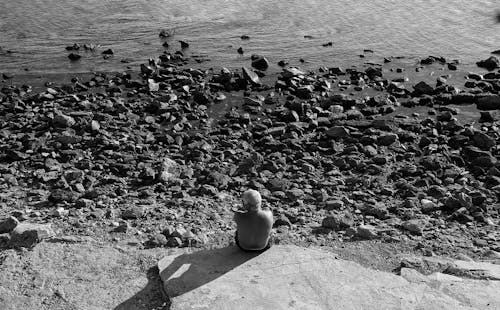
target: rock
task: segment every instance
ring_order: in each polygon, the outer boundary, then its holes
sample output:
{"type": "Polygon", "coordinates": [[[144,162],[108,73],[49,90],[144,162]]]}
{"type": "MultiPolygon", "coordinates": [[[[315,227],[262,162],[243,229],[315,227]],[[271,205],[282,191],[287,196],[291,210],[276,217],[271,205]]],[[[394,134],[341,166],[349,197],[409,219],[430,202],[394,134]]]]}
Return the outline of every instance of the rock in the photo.
{"type": "Polygon", "coordinates": [[[260,107],[263,106],[263,101],[258,99],[258,98],[245,97],[243,98],[244,102],[243,105],[248,106],[256,107],[260,107]]]}
{"type": "Polygon", "coordinates": [[[50,202],[58,203],[65,202],[74,202],[78,199],[79,195],[79,194],[73,191],[64,189],[54,189],[50,194],[48,198],[50,202]]]}
{"type": "Polygon", "coordinates": [[[279,126],[281,127],[276,127],[270,128],[265,130],[266,135],[270,135],[274,137],[278,137],[283,135],[286,131],[286,127],[284,126],[279,126]]]}
{"type": "Polygon", "coordinates": [[[301,170],[306,173],[315,173],[313,172],[317,169],[312,165],[307,163],[303,163],[301,167],[301,170]]]}
{"type": "Polygon", "coordinates": [[[291,220],[290,222],[289,218],[282,214],[283,215],[278,216],[275,221],[273,225],[273,227],[286,226],[291,227],[292,225],[291,220]]]}
{"type": "Polygon", "coordinates": [[[348,129],[342,126],[335,126],[330,128],[325,132],[328,137],[333,138],[344,138],[350,135],[348,134],[350,133],[348,129]]]}
{"type": "Polygon", "coordinates": [[[330,201],[326,201],[325,205],[325,209],[328,210],[339,210],[344,208],[344,202],[341,200],[328,200],[330,201]]]}
{"type": "Polygon", "coordinates": [[[141,64],[140,69],[141,69],[141,73],[147,76],[148,76],[152,75],[155,71],[155,69],[150,66],[144,65],[146,64],[141,64]]]}
{"type": "Polygon", "coordinates": [[[288,61],[284,60],[280,60],[277,64],[279,65],[277,66],[283,67],[287,66],[289,63],[288,61]]]}
{"type": "Polygon", "coordinates": [[[8,248],[9,247],[11,238],[9,233],[2,233],[4,234],[0,234],[0,249],[4,248],[8,248]]]}
{"type": "Polygon", "coordinates": [[[182,49],[185,49],[189,47],[189,43],[186,42],[181,40],[178,40],[178,41],[180,44],[182,49]]]}
{"type": "Polygon", "coordinates": [[[287,191],[286,190],[286,194],[289,199],[293,201],[295,201],[299,199],[303,198],[304,194],[304,192],[303,190],[298,188],[293,188],[295,189],[291,189],[287,191]]]}
{"type": "Polygon", "coordinates": [[[183,245],[183,241],[178,237],[169,237],[167,242],[167,246],[172,247],[179,247],[183,245]]]}
{"type": "Polygon", "coordinates": [[[462,148],[462,152],[466,161],[471,162],[476,159],[478,158],[485,157],[491,157],[491,153],[487,151],[484,151],[476,147],[472,146],[466,146],[462,148]]]}
{"type": "Polygon", "coordinates": [[[161,164],[161,165],[158,177],[161,182],[165,183],[169,183],[177,180],[180,176],[181,172],[181,168],[179,164],[175,161],[169,158],[164,158],[161,164]]]}
{"type": "Polygon", "coordinates": [[[70,53],[68,56],[68,58],[72,61],[76,61],[80,59],[81,59],[82,56],[78,54],[74,53],[70,53]]]}
{"type": "Polygon", "coordinates": [[[435,58],[430,56],[430,57],[423,59],[420,61],[420,64],[427,65],[429,65],[435,62],[435,58]]]}
{"type": "Polygon", "coordinates": [[[427,199],[423,199],[419,202],[421,202],[421,209],[423,213],[429,213],[438,210],[439,208],[437,204],[431,200],[427,199]]]}
{"type": "Polygon", "coordinates": [[[172,310],[187,309],[286,309],[294,308],[307,310],[346,309],[431,309],[454,310],[499,308],[500,299],[496,293],[500,288],[500,284],[495,281],[477,281],[452,277],[426,277],[415,272],[417,276],[411,277],[407,271],[413,269],[403,268],[401,273],[405,278],[390,272],[384,272],[367,268],[356,263],[340,259],[328,252],[320,249],[276,245],[261,255],[253,255],[239,251],[237,247],[228,247],[194,252],[180,251],[164,258],[157,263],[164,290],[170,298],[172,310]]]}
{"type": "Polygon", "coordinates": [[[379,202],[378,202],[373,205],[369,204],[367,204],[360,208],[363,213],[367,215],[371,215],[376,217],[377,218],[382,220],[386,219],[390,217],[389,212],[387,208],[383,203],[379,202]]]}
{"type": "Polygon", "coordinates": [[[251,65],[258,70],[266,71],[269,66],[269,63],[267,59],[265,57],[258,55],[253,55],[252,57],[252,61],[251,65]]]}
{"type": "Polygon", "coordinates": [[[156,234],[150,238],[147,243],[148,246],[151,247],[163,247],[168,245],[168,241],[167,237],[162,234],[156,234]]]}
{"type": "Polygon", "coordinates": [[[364,152],[367,156],[372,157],[374,157],[378,155],[378,151],[377,150],[374,146],[368,145],[364,147],[364,152]]]}
{"type": "Polygon", "coordinates": [[[354,224],[354,220],[351,214],[333,214],[324,218],[321,225],[323,227],[335,230],[335,231],[344,230],[353,226],[354,224]]]}
{"type": "Polygon", "coordinates": [[[64,48],[68,51],[75,51],[79,50],[81,46],[78,43],[74,43],[74,44],[70,46],[66,46],[66,48],[64,48]]]}
{"type": "Polygon", "coordinates": [[[84,208],[89,209],[95,207],[96,203],[92,200],[83,198],[79,198],[75,203],[75,208],[80,209],[84,208]]]}
{"type": "Polygon", "coordinates": [[[283,191],[283,192],[289,189],[291,185],[291,182],[288,180],[280,178],[276,178],[269,180],[268,185],[270,190],[273,191],[283,191]]]}
{"type": "Polygon", "coordinates": [[[116,222],[117,226],[112,230],[115,232],[122,233],[126,233],[130,228],[130,226],[128,222],[126,221],[121,221],[117,223],[116,222]]]}
{"type": "Polygon", "coordinates": [[[464,193],[458,193],[450,197],[448,197],[445,201],[444,205],[444,209],[448,211],[454,211],[458,209],[463,207],[467,209],[471,209],[473,203],[472,202],[472,198],[468,195],[464,193]]]}
{"type": "Polygon", "coordinates": [[[436,87],[438,87],[438,88],[442,86],[445,86],[446,85],[448,81],[446,77],[444,76],[439,76],[436,80],[436,87]]]}
{"type": "Polygon", "coordinates": [[[69,214],[69,210],[67,210],[62,207],[59,207],[51,213],[55,217],[64,217],[68,215],[69,214]]]}
{"type": "Polygon", "coordinates": [[[35,245],[42,240],[48,238],[53,237],[55,234],[52,229],[50,224],[39,224],[23,223],[19,223],[16,227],[11,233],[11,238],[10,242],[12,246],[17,247],[31,247],[35,245]]]}
{"type": "Polygon", "coordinates": [[[473,136],[472,138],[475,144],[480,148],[484,150],[488,150],[494,146],[496,145],[496,140],[484,133],[479,131],[476,131],[473,136]]]}
{"type": "Polygon", "coordinates": [[[394,134],[390,133],[392,134],[387,134],[379,136],[377,139],[377,144],[380,145],[384,146],[388,146],[395,142],[398,138],[398,134],[394,134]]]}
{"type": "Polygon", "coordinates": [[[310,99],[314,93],[314,90],[312,85],[308,85],[306,86],[298,87],[295,93],[298,98],[305,99],[310,99]]]}
{"type": "Polygon", "coordinates": [[[329,68],[330,73],[337,75],[344,75],[346,74],[346,70],[342,69],[344,68],[338,67],[331,67],[333,68],[329,68]]]}
{"type": "Polygon", "coordinates": [[[90,130],[94,132],[98,132],[100,129],[100,125],[98,121],[92,120],[90,126],[90,130]]]}
{"type": "MultiPolygon", "coordinates": [[[[184,235],[187,234],[188,231],[185,228],[181,226],[179,226],[174,229],[169,236],[170,237],[174,237],[183,238],[184,235]]],[[[165,231],[164,232],[165,234],[165,231]]]]}
{"type": "Polygon", "coordinates": [[[16,161],[21,161],[26,159],[30,157],[29,155],[23,152],[7,149],[9,150],[5,150],[6,156],[9,160],[16,161]]]}
{"type": "Polygon", "coordinates": [[[6,218],[1,221],[0,222],[0,234],[7,233],[11,232],[19,223],[18,219],[12,216],[7,218],[6,218]]]}
{"type": "Polygon", "coordinates": [[[495,95],[491,94],[493,95],[484,95],[478,98],[476,104],[477,108],[480,110],[493,110],[500,109],[500,95],[495,95]]]}
{"type": "Polygon", "coordinates": [[[494,280],[490,283],[496,282],[500,280],[500,265],[486,262],[481,262],[457,260],[441,257],[424,257],[422,259],[424,263],[430,266],[442,266],[443,272],[450,275],[472,279],[476,279],[473,281],[484,280],[494,280]]]}
{"type": "Polygon", "coordinates": [[[493,56],[492,56],[487,59],[483,60],[482,60],[476,63],[478,67],[484,68],[491,71],[497,68],[500,68],[500,62],[497,57],[493,56]]]}
{"type": "Polygon", "coordinates": [[[413,234],[418,235],[422,235],[424,224],[422,221],[418,220],[409,220],[407,221],[406,221],[402,224],[403,228],[407,230],[413,234]]]}
{"type": "Polygon", "coordinates": [[[167,38],[172,37],[174,34],[174,30],[170,29],[164,29],[160,31],[159,36],[159,37],[164,39],[167,38]]]}
{"type": "Polygon", "coordinates": [[[443,187],[436,185],[431,185],[427,191],[427,195],[428,195],[435,198],[441,198],[445,196],[446,195],[446,191],[443,187]]]}
{"type": "Polygon", "coordinates": [[[219,190],[226,189],[231,181],[231,178],[225,174],[218,172],[214,171],[216,172],[211,172],[207,177],[207,182],[214,186],[219,190]]]}
{"type": "Polygon", "coordinates": [[[125,219],[137,219],[142,217],[145,213],[145,208],[143,207],[137,206],[133,206],[128,208],[122,213],[122,218],[125,219]]]}
{"type": "Polygon", "coordinates": [[[413,87],[415,91],[418,95],[427,94],[425,95],[430,95],[434,94],[434,88],[430,85],[427,83],[423,81],[422,81],[413,86],[413,87]]]}
{"type": "Polygon", "coordinates": [[[482,156],[478,157],[473,160],[472,159],[471,165],[475,166],[488,168],[496,165],[497,161],[495,157],[489,155],[487,156],[482,156]]]}
{"type": "Polygon", "coordinates": [[[440,112],[437,116],[437,120],[441,122],[448,122],[452,120],[453,118],[453,114],[449,111],[442,111],[444,112],[440,112]]]}
{"type": "Polygon", "coordinates": [[[75,119],[70,116],[69,116],[62,114],[58,114],[54,116],[54,124],[59,127],[65,128],[74,126],[76,123],[75,119]]]}
{"type": "Polygon", "coordinates": [[[374,239],[378,237],[378,232],[377,228],[371,225],[360,225],[360,226],[356,228],[354,233],[354,237],[362,239],[369,240],[374,239]]]}
{"type": "Polygon", "coordinates": [[[370,79],[373,80],[378,77],[380,78],[383,76],[382,72],[382,68],[376,68],[370,67],[366,69],[365,72],[370,79]]]}
{"type": "Polygon", "coordinates": [[[155,83],[153,79],[148,79],[148,85],[149,91],[154,92],[159,91],[160,87],[160,83],[155,83]]]}
{"type": "Polygon", "coordinates": [[[304,76],[305,74],[305,73],[297,68],[293,67],[289,68],[284,68],[281,74],[281,76],[285,79],[290,79],[294,77],[300,76],[304,76]]]}
{"type": "Polygon", "coordinates": [[[496,118],[492,112],[488,111],[481,111],[480,113],[480,117],[479,122],[493,122],[497,119],[496,118]]]}
{"type": "Polygon", "coordinates": [[[112,49],[108,49],[106,50],[105,50],[100,54],[105,55],[113,55],[114,53],[112,49]]]}
{"type": "Polygon", "coordinates": [[[243,76],[248,82],[249,82],[254,85],[261,85],[261,83],[259,77],[254,71],[249,69],[245,67],[242,68],[243,76]]]}
{"type": "Polygon", "coordinates": [[[219,193],[218,189],[211,185],[205,184],[201,186],[200,189],[199,188],[201,194],[203,194],[211,196],[217,196],[219,193]]]}
{"type": "Polygon", "coordinates": [[[476,102],[477,100],[477,96],[471,93],[464,92],[453,95],[452,95],[450,103],[455,104],[472,104],[476,102]]]}

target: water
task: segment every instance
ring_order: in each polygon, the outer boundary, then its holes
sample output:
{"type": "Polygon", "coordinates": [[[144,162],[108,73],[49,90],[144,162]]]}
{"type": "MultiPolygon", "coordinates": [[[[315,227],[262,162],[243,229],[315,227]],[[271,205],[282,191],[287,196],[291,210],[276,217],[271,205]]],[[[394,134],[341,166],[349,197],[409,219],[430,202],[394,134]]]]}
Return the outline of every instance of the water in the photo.
{"type": "Polygon", "coordinates": [[[250,53],[264,54],[274,63],[284,58],[296,65],[301,57],[308,61],[310,66],[339,65],[360,61],[359,55],[366,49],[374,50],[373,59],[379,61],[386,56],[406,56],[409,62],[426,55],[437,55],[461,60],[468,64],[487,57],[491,51],[500,49],[500,24],[496,22],[495,16],[500,7],[498,0],[415,0],[411,1],[391,0],[292,0],[285,1],[266,0],[93,0],[0,0],[0,72],[82,72],[100,70],[114,71],[136,66],[151,57],[155,57],[165,50],[158,35],[160,29],[175,29],[175,36],[171,42],[171,52],[179,48],[178,38],[192,43],[188,53],[207,56],[212,60],[205,65],[236,67],[247,64],[250,53]],[[112,47],[116,56],[106,60],[99,53],[81,53],[84,58],[75,63],[68,61],[65,47],[74,43],[92,43],[101,45],[100,51],[112,47]],[[246,52],[244,56],[237,55],[236,50],[241,45],[246,52]],[[244,42],[239,38],[245,33],[252,39],[244,42]],[[322,47],[322,43],[333,41],[332,47],[322,47]],[[303,38],[310,34],[314,39],[303,38]],[[126,58],[130,63],[121,63],[126,58]]]}

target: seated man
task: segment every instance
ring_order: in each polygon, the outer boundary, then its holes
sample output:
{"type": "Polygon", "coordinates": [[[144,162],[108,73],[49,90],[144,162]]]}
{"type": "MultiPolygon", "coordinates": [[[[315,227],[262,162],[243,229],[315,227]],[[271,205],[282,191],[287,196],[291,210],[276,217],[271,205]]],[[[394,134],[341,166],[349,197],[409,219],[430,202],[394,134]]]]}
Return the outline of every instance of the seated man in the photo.
{"type": "Polygon", "coordinates": [[[262,209],[261,206],[261,196],[256,190],[247,190],[243,195],[243,203],[244,211],[235,211],[234,219],[237,225],[237,230],[235,240],[238,247],[245,252],[259,252],[267,250],[271,245],[271,231],[273,224],[273,217],[272,212],[268,208],[262,209]]]}

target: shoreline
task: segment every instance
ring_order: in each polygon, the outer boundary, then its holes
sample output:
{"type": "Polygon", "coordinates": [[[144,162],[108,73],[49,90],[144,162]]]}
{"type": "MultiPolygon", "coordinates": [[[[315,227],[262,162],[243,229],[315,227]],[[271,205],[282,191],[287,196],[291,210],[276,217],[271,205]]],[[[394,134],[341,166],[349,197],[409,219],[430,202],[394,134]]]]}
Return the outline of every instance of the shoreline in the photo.
{"type": "MultiPolygon", "coordinates": [[[[27,93],[15,86],[22,76],[0,83],[0,116],[7,121],[0,129],[2,184],[0,219],[13,216],[21,222],[51,224],[56,235],[88,236],[104,242],[124,242],[139,247],[214,247],[226,244],[232,239],[232,210],[244,188],[257,188],[274,213],[277,238],[281,243],[338,247],[351,242],[368,242],[370,247],[393,246],[422,254],[467,255],[477,259],[500,251],[498,194],[500,190],[496,120],[479,123],[480,113],[475,107],[484,97],[498,96],[500,73],[493,79],[462,78],[468,72],[447,70],[447,63],[432,58],[433,64],[398,69],[391,63],[351,68],[323,68],[312,73],[289,67],[286,71],[260,77],[248,63],[247,70],[206,71],[177,66],[174,55],[162,64],[143,66],[140,72],[77,75],[79,83],[71,83],[74,74],[44,75],[31,81],[39,94],[27,93]],[[451,73],[451,78],[440,80],[441,86],[436,87],[436,78],[451,73]],[[473,129],[465,125],[473,121],[477,123],[473,129]],[[452,87],[467,91],[464,96],[452,87]],[[47,79],[54,83],[46,88],[47,79]]],[[[10,239],[2,246],[17,247],[10,239]]]]}

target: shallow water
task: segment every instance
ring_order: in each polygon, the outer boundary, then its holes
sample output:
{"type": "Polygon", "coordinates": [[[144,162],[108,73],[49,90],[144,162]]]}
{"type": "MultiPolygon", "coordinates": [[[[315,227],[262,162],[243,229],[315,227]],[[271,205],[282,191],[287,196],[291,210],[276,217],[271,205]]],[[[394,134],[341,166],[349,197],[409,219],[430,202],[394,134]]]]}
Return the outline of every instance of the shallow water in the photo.
{"type": "Polygon", "coordinates": [[[165,50],[158,35],[160,29],[176,29],[169,50],[173,51],[179,48],[178,40],[182,39],[191,43],[188,53],[208,56],[212,60],[206,65],[236,67],[247,64],[250,53],[265,54],[273,63],[286,58],[292,64],[297,64],[300,58],[307,60],[310,66],[329,65],[340,65],[359,61],[364,48],[376,51],[370,58],[379,61],[386,56],[406,56],[409,62],[415,62],[416,58],[429,55],[439,55],[471,63],[489,56],[490,51],[500,49],[500,25],[495,18],[500,3],[496,0],[423,0],[407,1],[385,0],[300,0],[283,1],[261,0],[248,1],[238,0],[148,0],[0,0],[0,72],[21,72],[27,69],[31,72],[81,72],[97,70],[122,70],[156,56],[165,50]],[[65,47],[74,43],[92,43],[101,45],[100,51],[111,47],[116,55],[105,61],[99,53],[80,52],[84,58],[72,64],[67,58],[65,47]],[[241,45],[246,52],[244,56],[237,55],[236,50],[241,45]],[[245,42],[239,38],[245,33],[252,38],[245,42]],[[321,44],[333,41],[333,46],[324,48],[321,44]],[[132,62],[127,64],[121,63],[124,58],[132,62]],[[313,39],[303,38],[309,34],[313,39]]]}

